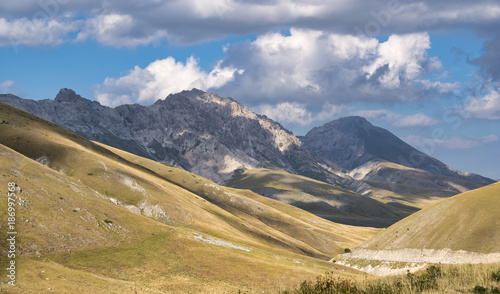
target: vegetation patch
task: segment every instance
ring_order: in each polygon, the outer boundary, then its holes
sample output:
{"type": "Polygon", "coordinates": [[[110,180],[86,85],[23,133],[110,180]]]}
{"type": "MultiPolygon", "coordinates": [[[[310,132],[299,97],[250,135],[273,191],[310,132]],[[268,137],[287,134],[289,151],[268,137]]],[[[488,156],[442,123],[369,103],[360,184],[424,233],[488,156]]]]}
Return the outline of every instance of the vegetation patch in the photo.
{"type": "Polygon", "coordinates": [[[309,281],[302,282],[297,288],[280,292],[282,294],[348,293],[354,294],[397,293],[450,293],[454,292],[471,293],[500,293],[499,284],[496,279],[500,269],[499,264],[482,265],[475,265],[465,264],[463,265],[432,265],[425,269],[417,273],[408,273],[404,276],[370,279],[367,275],[363,280],[358,277],[346,278],[340,277],[332,272],[317,278],[315,282],[309,281]],[[494,274],[491,274],[493,268],[494,274]]]}

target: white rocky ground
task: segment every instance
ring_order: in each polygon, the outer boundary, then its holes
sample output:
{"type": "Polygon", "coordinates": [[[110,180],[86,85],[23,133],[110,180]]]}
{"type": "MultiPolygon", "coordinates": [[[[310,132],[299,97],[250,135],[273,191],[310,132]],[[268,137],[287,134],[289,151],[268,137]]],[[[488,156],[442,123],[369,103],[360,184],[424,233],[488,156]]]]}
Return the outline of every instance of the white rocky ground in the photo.
{"type": "Polygon", "coordinates": [[[384,276],[403,275],[409,272],[413,273],[419,270],[423,269],[429,265],[426,263],[412,263],[404,264],[403,266],[399,265],[399,266],[391,262],[385,262],[381,264],[375,265],[368,264],[364,266],[355,264],[352,259],[345,259],[336,263],[342,265],[377,276],[384,276]]]}
{"type": "Polygon", "coordinates": [[[349,253],[343,254],[344,257],[372,260],[394,261],[405,262],[432,263],[455,264],[459,264],[468,263],[472,264],[500,262],[500,253],[489,253],[471,252],[462,250],[454,251],[450,249],[411,249],[389,250],[373,250],[361,248],[356,248],[353,252],[349,253]]]}
{"type": "Polygon", "coordinates": [[[195,240],[218,246],[221,246],[229,248],[241,250],[249,252],[252,250],[229,242],[205,236],[195,233],[190,233],[190,235],[192,235],[195,240]]]}
{"type": "Polygon", "coordinates": [[[371,274],[382,276],[399,275],[417,271],[424,268],[429,264],[468,264],[491,263],[500,262],[500,253],[489,253],[471,252],[462,250],[456,251],[449,249],[412,249],[390,250],[373,250],[361,248],[356,248],[353,252],[342,254],[340,259],[336,263],[346,266],[371,274]]]}

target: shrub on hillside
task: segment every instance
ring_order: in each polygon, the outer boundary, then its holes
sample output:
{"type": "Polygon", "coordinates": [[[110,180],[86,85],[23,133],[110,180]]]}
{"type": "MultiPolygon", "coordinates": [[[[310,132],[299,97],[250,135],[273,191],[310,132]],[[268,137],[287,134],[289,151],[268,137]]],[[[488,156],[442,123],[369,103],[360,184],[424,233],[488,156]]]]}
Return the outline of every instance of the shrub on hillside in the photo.
{"type": "Polygon", "coordinates": [[[426,290],[438,289],[437,279],[442,277],[441,267],[432,265],[426,269],[426,271],[424,274],[418,275],[410,273],[407,274],[407,278],[409,279],[412,290],[420,292],[426,290]]]}
{"type": "Polygon", "coordinates": [[[500,282],[500,268],[497,272],[493,272],[491,276],[492,280],[499,282],[500,282]]]}
{"type": "Polygon", "coordinates": [[[472,290],[473,293],[481,294],[483,293],[488,294],[486,293],[495,294],[500,294],[500,289],[496,287],[490,289],[490,291],[488,291],[488,288],[481,286],[477,285],[479,286],[475,286],[472,290]]]}

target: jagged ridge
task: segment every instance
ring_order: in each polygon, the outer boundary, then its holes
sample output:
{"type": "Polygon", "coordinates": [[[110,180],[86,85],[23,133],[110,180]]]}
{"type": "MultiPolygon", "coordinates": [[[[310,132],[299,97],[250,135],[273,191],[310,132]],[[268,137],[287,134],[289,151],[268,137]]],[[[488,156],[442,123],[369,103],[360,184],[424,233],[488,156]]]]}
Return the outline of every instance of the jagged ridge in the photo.
{"type": "Polygon", "coordinates": [[[332,173],[322,166],[323,160],[309,151],[298,138],[279,124],[268,118],[251,112],[243,105],[230,98],[224,98],[195,89],[171,95],[149,106],[135,105],[124,105],[113,108],[102,106],[97,102],[85,99],[68,89],[62,89],[54,100],[30,101],[11,95],[0,95],[1,101],[34,114],[71,130],[85,137],[155,160],[176,165],[220,183],[224,182],[233,176],[235,171],[241,168],[276,167],[287,171],[344,186],[362,186],[362,184],[352,185],[354,181],[345,175],[332,173]]]}

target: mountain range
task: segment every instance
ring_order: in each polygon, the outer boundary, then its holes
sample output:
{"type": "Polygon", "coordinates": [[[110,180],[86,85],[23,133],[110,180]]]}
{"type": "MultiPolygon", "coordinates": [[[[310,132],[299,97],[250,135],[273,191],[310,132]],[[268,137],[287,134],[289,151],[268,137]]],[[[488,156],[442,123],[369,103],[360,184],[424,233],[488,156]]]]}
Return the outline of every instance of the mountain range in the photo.
{"type": "Polygon", "coordinates": [[[26,100],[10,95],[1,95],[0,101],[31,113],[69,129],[87,138],[155,160],[175,165],[220,183],[224,183],[233,176],[235,171],[241,167],[252,168],[260,166],[275,166],[290,172],[309,176],[336,183],[349,179],[329,172],[326,168],[320,165],[321,159],[310,152],[297,137],[277,123],[266,117],[251,112],[241,104],[230,98],[224,98],[197,90],[187,91],[172,95],[149,106],[133,105],[126,105],[110,108],[82,97],[70,89],[62,89],[53,100],[26,100]]]}
{"type": "Polygon", "coordinates": [[[388,202],[402,202],[420,207],[437,197],[446,197],[495,182],[478,175],[456,171],[437,160],[416,150],[386,130],[372,125],[362,117],[345,117],[313,129],[303,137],[298,137],[278,123],[265,116],[256,114],[232,98],[225,98],[195,89],[173,94],[148,106],[133,104],[111,108],[84,98],[69,89],[61,89],[54,100],[28,100],[9,94],[0,95],[0,101],[31,113],[73,131],[82,136],[154,160],[175,165],[221,184],[226,183],[243,171],[258,168],[278,168],[292,174],[297,174],[345,188],[361,194],[386,198],[388,202]]]}

